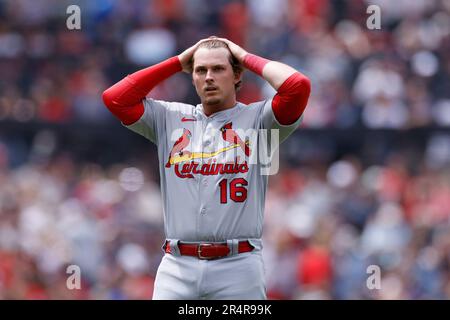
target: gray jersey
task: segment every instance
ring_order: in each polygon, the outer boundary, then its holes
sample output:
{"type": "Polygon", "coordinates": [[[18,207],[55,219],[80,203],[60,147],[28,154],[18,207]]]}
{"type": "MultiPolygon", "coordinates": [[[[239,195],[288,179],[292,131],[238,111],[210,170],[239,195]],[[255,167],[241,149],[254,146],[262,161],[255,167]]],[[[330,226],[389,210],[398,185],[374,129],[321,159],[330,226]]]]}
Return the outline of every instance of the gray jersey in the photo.
{"type": "Polygon", "coordinates": [[[272,113],[271,99],[246,105],[238,102],[233,108],[218,112],[208,117],[204,114],[202,104],[195,106],[181,103],[161,101],[148,98],[144,102],[145,112],[137,122],[127,127],[149,139],[157,145],[164,213],[165,234],[168,239],[177,239],[185,241],[223,241],[229,239],[261,239],[262,232],[265,198],[268,179],[268,175],[262,174],[261,161],[249,161],[255,158],[259,138],[254,136],[254,132],[261,129],[279,129],[279,136],[282,141],[299,126],[301,119],[289,126],[281,126],[272,113]]]}

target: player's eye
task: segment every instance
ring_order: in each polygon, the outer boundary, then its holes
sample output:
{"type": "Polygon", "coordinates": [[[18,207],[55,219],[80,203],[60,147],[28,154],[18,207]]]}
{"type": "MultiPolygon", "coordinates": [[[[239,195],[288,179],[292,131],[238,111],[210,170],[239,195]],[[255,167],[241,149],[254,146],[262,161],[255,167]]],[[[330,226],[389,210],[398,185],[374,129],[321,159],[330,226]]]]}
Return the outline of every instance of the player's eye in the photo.
{"type": "Polygon", "coordinates": [[[224,67],[222,66],[216,66],[212,69],[215,71],[220,71],[224,70],[224,67]]]}
{"type": "Polygon", "coordinates": [[[201,74],[205,73],[206,71],[206,69],[204,68],[197,68],[195,71],[196,73],[201,74]]]}

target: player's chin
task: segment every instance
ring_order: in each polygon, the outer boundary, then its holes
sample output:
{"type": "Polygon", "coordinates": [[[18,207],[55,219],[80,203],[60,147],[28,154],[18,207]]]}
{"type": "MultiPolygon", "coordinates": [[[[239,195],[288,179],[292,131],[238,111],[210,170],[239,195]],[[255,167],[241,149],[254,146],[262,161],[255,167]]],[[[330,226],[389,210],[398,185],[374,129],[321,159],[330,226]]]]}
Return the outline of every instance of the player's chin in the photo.
{"type": "Polygon", "coordinates": [[[218,97],[205,97],[204,102],[204,104],[209,105],[215,105],[220,104],[222,100],[218,97]]]}

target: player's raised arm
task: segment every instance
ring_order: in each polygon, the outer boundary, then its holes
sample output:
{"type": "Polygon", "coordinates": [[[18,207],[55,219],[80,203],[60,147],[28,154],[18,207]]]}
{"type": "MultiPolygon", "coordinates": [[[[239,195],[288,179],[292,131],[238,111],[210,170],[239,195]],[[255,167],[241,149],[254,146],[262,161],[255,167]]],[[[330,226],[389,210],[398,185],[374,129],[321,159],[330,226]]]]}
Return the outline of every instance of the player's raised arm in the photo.
{"type": "Polygon", "coordinates": [[[234,43],[224,38],[218,38],[226,43],[232,53],[241,63],[244,67],[258,74],[268,81],[277,92],[272,101],[272,109],[277,120],[283,125],[289,125],[297,121],[305,109],[308,101],[311,89],[310,80],[303,74],[291,67],[283,63],[275,61],[271,61],[250,53],[234,43]]]}
{"type": "Polygon", "coordinates": [[[144,112],[144,107],[142,101],[151,90],[158,84],[179,71],[189,72],[189,64],[193,54],[200,43],[207,39],[202,39],[193,46],[189,48],[179,55],[175,56],[157,64],[141,70],[127,76],[103,92],[103,99],[104,103],[110,111],[126,125],[130,125],[139,120],[144,112]]]}

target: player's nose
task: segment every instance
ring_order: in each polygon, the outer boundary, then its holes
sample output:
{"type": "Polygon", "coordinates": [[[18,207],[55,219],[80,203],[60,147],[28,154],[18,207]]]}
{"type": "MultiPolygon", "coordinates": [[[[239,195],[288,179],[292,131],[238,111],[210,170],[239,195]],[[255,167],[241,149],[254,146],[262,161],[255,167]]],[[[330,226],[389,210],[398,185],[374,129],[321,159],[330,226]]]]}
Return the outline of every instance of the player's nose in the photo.
{"type": "Polygon", "coordinates": [[[213,74],[212,70],[208,70],[206,74],[205,80],[208,82],[210,82],[214,80],[213,74]]]}

